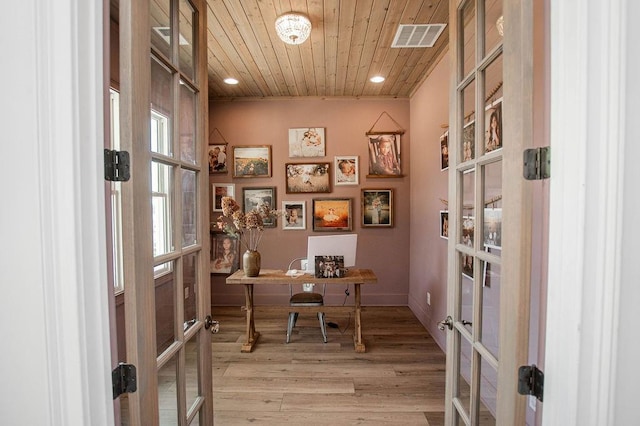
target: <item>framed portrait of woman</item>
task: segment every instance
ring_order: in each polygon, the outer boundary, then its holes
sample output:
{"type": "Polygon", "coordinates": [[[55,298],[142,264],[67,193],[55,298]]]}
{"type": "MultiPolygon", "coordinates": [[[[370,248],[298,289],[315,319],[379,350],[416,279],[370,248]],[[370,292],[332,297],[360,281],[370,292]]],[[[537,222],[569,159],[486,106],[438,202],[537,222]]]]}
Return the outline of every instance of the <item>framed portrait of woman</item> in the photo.
{"type": "Polygon", "coordinates": [[[389,178],[402,177],[402,172],[400,158],[400,143],[401,133],[379,133],[367,133],[368,140],[369,162],[369,173],[366,177],[385,177],[389,178]]]}
{"type": "Polygon", "coordinates": [[[393,227],[393,189],[362,189],[361,194],[362,227],[393,227]]]}
{"type": "Polygon", "coordinates": [[[240,259],[238,238],[219,232],[211,234],[211,250],[210,273],[215,274],[221,274],[228,275],[233,273],[239,269],[240,259]]]}
{"type": "Polygon", "coordinates": [[[485,112],[485,153],[488,153],[503,147],[502,138],[502,98],[501,98],[487,105],[485,112]]]}

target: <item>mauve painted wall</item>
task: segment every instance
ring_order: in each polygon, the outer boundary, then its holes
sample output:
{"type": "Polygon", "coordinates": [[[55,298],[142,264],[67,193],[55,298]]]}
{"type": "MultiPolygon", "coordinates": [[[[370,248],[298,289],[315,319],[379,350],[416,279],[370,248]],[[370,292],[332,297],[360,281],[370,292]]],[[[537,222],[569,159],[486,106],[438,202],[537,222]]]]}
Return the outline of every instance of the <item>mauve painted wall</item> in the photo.
{"type": "MultiPolygon", "coordinates": [[[[407,306],[409,293],[410,237],[412,230],[410,223],[410,176],[412,165],[413,146],[410,138],[409,99],[333,99],[304,98],[294,99],[211,102],[209,115],[210,143],[222,143],[222,138],[214,129],[218,130],[230,145],[272,145],[272,178],[232,178],[232,173],[210,175],[210,183],[235,183],[236,199],[241,200],[243,187],[277,187],[277,206],[281,209],[281,202],[305,200],[307,212],[306,231],[284,231],[279,227],[266,229],[259,248],[264,268],[285,270],[292,259],[306,255],[307,235],[328,235],[332,233],[312,231],[311,214],[312,198],[331,197],[349,197],[353,199],[354,231],[358,236],[357,267],[373,269],[378,278],[378,284],[363,286],[362,299],[365,305],[407,306]],[[359,155],[359,186],[333,186],[333,169],[331,174],[333,192],[320,194],[287,194],[285,186],[285,162],[325,161],[333,164],[335,155],[359,155]],[[404,178],[367,178],[368,166],[368,144],[366,136],[367,131],[395,131],[401,129],[405,131],[401,141],[401,161],[404,178]],[[361,189],[394,189],[394,228],[361,228],[361,189]],[[325,127],[326,156],[315,158],[288,158],[288,128],[325,127]]],[[[225,285],[225,275],[211,275],[213,305],[244,305],[244,296],[242,287],[225,285]]],[[[288,286],[270,286],[255,289],[256,304],[283,304],[288,300],[288,286]]],[[[342,304],[345,298],[344,289],[328,286],[326,299],[328,304],[342,304]]],[[[417,143],[424,146],[427,141],[420,138],[417,143]]],[[[353,302],[353,288],[347,303],[353,302]]],[[[219,214],[211,212],[211,221],[219,214]]]]}

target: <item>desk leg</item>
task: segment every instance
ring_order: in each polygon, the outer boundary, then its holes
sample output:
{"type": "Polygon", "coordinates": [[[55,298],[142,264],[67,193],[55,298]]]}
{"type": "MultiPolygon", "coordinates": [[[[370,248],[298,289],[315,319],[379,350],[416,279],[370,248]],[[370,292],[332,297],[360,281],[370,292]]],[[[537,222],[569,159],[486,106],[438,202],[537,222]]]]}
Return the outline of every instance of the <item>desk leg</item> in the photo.
{"type": "Polygon", "coordinates": [[[361,288],[359,283],[354,283],[355,291],[355,319],[354,342],[355,353],[364,353],[366,350],[364,343],[362,340],[361,308],[361,288]]]}
{"type": "Polygon", "coordinates": [[[254,310],[253,297],[253,284],[246,284],[245,287],[246,317],[246,342],[242,345],[241,352],[251,352],[260,334],[255,330],[254,310]]]}

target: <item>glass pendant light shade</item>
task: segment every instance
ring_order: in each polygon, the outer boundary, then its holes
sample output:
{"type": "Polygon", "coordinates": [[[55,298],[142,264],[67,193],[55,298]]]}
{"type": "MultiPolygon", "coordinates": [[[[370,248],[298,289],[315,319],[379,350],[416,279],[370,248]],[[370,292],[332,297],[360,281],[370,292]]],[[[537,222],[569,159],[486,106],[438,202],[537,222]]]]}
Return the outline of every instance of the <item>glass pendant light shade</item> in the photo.
{"type": "Polygon", "coordinates": [[[297,13],[288,13],[280,16],[276,19],[275,26],[278,36],[286,43],[294,45],[301,44],[309,37],[312,26],[310,20],[305,15],[297,13]]]}

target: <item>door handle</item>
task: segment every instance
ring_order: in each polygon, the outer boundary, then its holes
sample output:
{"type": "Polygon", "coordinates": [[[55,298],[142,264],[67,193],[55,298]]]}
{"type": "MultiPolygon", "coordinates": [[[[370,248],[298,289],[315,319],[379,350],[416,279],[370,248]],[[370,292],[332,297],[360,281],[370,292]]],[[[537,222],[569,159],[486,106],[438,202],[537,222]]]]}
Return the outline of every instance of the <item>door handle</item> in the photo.
{"type": "Polygon", "coordinates": [[[449,330],[452,330],[453,328],[453,320],[451,316],[447,316],[445,319],[439,322],[438,323],[438,328],[442,331],[444,331],[446,326],[449,330]]]}
{"type": "Polygon", "coordinates": [[[205,319],[204,324],[205,329],[210,330],[212,334],[215,334],[219,332],[220,325],[219,321],[213,320],[211,316],[207,315],[205,319]]]}

